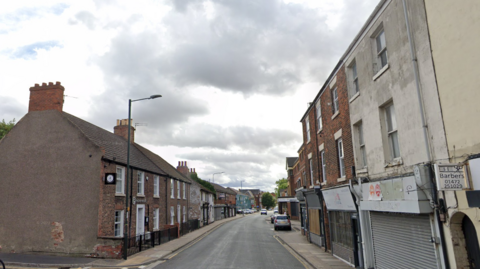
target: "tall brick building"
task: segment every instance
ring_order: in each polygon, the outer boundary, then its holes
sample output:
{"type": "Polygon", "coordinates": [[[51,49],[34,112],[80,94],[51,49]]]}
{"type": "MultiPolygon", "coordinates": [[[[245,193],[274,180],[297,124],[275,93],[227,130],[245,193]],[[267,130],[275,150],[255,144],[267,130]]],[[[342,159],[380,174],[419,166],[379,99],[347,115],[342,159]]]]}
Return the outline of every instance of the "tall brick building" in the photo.
{"type": "Polygon", "coordinates": [[[125,232],[132,236],[143,234],[185,221],[189,202],[188,195],[190,182],[179,174],[175,169],[158,156],[132,141],[130,156],[132,186],[126,185],[127,139],[124,137],[128,128],[124,120],[118,121],[113,133],[105,130],[63,111],[64,87],[59,82],[39,85],[30,88],[29,111],[0,142],[0,189],[5,190],[0,197],[1,213],[6,217],[0,219],[0,243],[3,251],[14,252],[38,252],[67,255],[89,255],[97,257],[120,258],[122,241],[125,232]],[[129,231],[125,231],[126,225],[125,218],[127,213],[131,222],[129,231]],[[127,188],[131,195],[130,204],[126,205],[127,188]]]}

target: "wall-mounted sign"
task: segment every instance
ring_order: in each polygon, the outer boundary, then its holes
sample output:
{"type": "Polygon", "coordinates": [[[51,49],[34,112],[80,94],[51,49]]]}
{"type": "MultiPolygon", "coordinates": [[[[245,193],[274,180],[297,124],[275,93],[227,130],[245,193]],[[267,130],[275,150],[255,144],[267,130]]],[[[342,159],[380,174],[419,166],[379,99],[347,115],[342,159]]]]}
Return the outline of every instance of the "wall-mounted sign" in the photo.
{"type": "Polygon", "coordinates": [[[380,185],[380,183],[378,182],[374,183],[369,183],[369,191],[368,200],[381,200],[382,198],[382,193],[380,185]]]}
{"type": "Polygon", "coordinates": [[[322,190],[322,192],[327,209],[333,211],[356,211],[355,203],[354,203],[352,195],[348,186],[344,186],[346,187],[334,188],[335,189],[322,190]]]}
{"type": "Polygon", "coordinates": [[[105,183],[106,185],[113,184],[113,185],[116,184],[116,173],[106,173],[105,176],[105,183]]]}
{"type": "Polygon", "coordinates": [[[435,174],[438,190],[459,190],[468,189],[469,187],[468,177],[467,176],[465,166],[461,164],[435,164],[435,174]]]}

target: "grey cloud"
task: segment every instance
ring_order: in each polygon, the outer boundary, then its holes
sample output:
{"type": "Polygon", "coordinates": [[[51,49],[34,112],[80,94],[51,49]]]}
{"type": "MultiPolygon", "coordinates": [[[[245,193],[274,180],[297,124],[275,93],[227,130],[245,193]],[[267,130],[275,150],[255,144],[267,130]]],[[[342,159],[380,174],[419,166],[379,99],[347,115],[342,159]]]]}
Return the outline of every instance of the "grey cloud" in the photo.
{"type": "Polygon", "coordinates": [[[14,98],[6,96],[0,96],[0,100],[2,100],[2,104],[0,107],[0,122],[2,119],[8,122],[14,119],[15,119],[17,123],[27,112],[27,107],[26,107],[19,102],[14,98]]]}
{"type": "MultiPolygon", "coordinates": [[[[80,11],[75,15],[75,19],[79,21],[85,25],[89,30],[94,30],[95,28],[96,20],[97,20],[93,14],[87,11],[80,11]]],[[[77,22],[72,20],[71,24],[72,23],[76,23],[77,22]]]]}

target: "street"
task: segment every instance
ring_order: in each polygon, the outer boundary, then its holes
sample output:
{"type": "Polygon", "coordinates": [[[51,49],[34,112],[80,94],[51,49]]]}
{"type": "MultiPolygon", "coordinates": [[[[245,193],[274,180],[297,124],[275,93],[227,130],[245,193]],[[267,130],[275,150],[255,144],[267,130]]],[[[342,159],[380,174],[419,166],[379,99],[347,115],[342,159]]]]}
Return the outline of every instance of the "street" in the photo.
{"type": "Polygon", "coordinates": [[[273,226],[270,222],[271,210],[267,216],[257,213],[226,224],[215,230],[200,241],[179,253],[163,263],[155,267],[156,269],[175,268],[264,268],[306,268],[273,236],[277,233],[291,233],[294,231],[274,231],[273,226]]]}

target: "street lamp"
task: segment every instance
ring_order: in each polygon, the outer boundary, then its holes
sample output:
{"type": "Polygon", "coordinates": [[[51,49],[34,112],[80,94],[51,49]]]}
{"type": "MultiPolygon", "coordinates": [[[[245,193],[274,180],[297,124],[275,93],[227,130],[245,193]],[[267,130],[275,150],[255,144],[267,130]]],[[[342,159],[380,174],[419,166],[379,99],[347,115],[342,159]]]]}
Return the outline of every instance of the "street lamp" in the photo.
{"type": "Polygon", "coordinates": [[[213,173],[212,178],[213,184],[214,182],[214,175],[217,174],[221,174],[225,172],[219,172],[217,173],[213,173]]]}
{"type": "Polygon", "coordinates": [[[126,174],[127,172],[126,183],[126,204],[125,202],[126,208],[126,213],[124,217],[125,224],[124,239],[124,246],[123,257],[126,261],[127,257],[127,250],[128,238],[130,233],[128,223],[128,213],[130,212],[129,201],[129,187],[128,189],[129,183],[129,179],[130,171],[129,173],[130,167],[130,147],[131,141],[130,143],[131,135],[131,103],[134,102],[144,100],[155,99],[163,96],[159,95],[151,95],[151,96],[147,98],[137,99],[135,100],[129,99],[128,118],[128,129],[127,152],[127,169],[126,174]]]}

